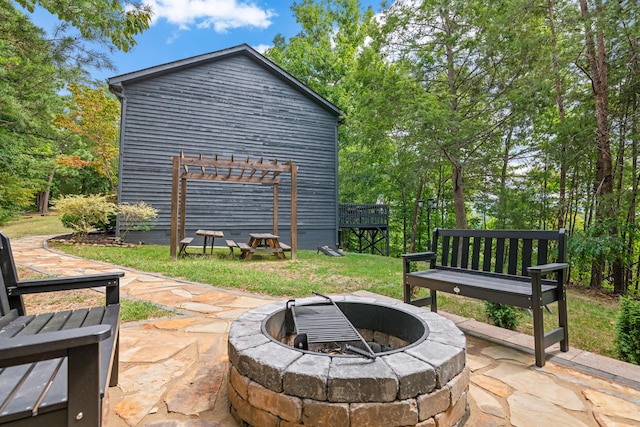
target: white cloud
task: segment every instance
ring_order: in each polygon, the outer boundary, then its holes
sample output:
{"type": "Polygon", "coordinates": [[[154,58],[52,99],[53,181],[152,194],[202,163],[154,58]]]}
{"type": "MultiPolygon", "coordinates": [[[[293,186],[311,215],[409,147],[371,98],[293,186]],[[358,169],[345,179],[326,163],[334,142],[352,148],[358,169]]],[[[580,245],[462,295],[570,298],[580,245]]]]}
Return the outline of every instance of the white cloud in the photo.
{"type": "Polygon", "coordinates": [[[257,51],[262,54],[264,54],[265,51],[273,47],[273,45],[259,44],[260,45],[252,46],[252,47],[257,51]]]}
{"type": "Polygon", "coordinates": [[[182,30],[194,27],[202,29],[213,28],[215,32],[224,33],[233,28],[252,27],[263,29],[269,27],[272,23],[271,18],[277,15],[274,10],[262,8],[250,1],[236,0],[143,0],[144,3],[150,5],[153,9],[153,22],[163,19],[172,24],[176,25],[182,30]]]}

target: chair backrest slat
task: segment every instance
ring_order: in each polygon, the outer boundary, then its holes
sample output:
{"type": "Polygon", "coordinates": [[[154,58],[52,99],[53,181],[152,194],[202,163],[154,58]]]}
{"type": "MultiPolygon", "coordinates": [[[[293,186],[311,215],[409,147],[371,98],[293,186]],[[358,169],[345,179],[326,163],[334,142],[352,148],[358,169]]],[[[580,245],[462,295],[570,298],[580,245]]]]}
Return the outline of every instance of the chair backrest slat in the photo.
{"type": "Polygon", "coordinates": [[[441,261],[441,265],[446,266],[450,265],[449,264],[449,247],[450,237],[448,236],[443,236],[442,241],[441,261]]]}
{"type": "Polygon", "coordinates": [[[493,245],[493,239],[489,237],[484,237],[484,249],[483,260],[482,271],[490,271],[491,269],[492,254],[493,250],[492,251],[493,245]]]}
{"type": "Polygon", "coordinates": [[[524,276],[528,275],[528,269],[531,265],[532,258],[533,240],[531,239],[523,239],[522,252],[522,259],[521,272],[520,274],[524,276]]]}
{"type": "MultiPolygon", "coordinates": [[[[2,280],[0,292],[0,300],[6,299],[9,308],[17,309],[22,316],[24,313],[25,309],[22,296],[9,296],[7,288],[17,286],[18,282],[18,278],[17,271],[13,257],[9,238],[4,233],[0,232],[0,272],[3,280],[2,280]]],[[[0,301],[0,305],[2,305],[4,301],[0,301]]]]}
{"type": "Polygon", "coordinates": [[[479,268],[480,254],[480,249],[482,238],[478,237],[474,237],[473,242],[472,256],[472,260],[471,269],[474,270],[478,270],[479,268]]]}
{"type": "Polygon", "coordinates": [[[469,264],[469,253],[470,237],[466,236],[462,238],[462,250],[460,267],[466,269],[468,268],[469,264]]]}
{"type": "Polygon", "coordinates": [[[10,309],[9,301],[7,292],[2,275],[0,275],[0,315],[3,316],[7,315],[9,313],[10,309]]]}
{"type": "Polygon", "coordinates": [[[460,238],[458,236],[454,236],[453,239],[453,243],[450,256],[450,266],[453,267],[457,267],[458,265],[459,243],[460,238]]]}
{"type": "Polygon", "coordinates": [[[508,274],[517,275],[518,258],[519,246],[519,242],[517,238],[509,238],[509,253],[508,270],[508,274]]]}
{"type": "Polygon", "coordinates": [[[505,238],[496,238],[496,250],[495,273],[503,273],[504,262],[505,238]]]}

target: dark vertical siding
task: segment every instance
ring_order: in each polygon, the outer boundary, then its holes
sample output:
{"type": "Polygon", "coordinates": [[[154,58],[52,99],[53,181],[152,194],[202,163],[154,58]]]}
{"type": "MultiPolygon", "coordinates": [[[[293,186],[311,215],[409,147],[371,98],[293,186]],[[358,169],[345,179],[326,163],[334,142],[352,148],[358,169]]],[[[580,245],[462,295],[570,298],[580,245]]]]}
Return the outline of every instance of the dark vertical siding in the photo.
{"type": "MultiPolygon", "coordinates": [[[[158,223],[152,231],[139,235],[132,233],[131,238],[156,243],[169,244],[171,189],[171,157],[179,154],[181,150],[187,155],[219,156],[271,160],[277,158],[283,162],[292,159],[298,166],[298,240],[300,248],[314,248],[319,245],[335,245],[337,208],[337,116],[247,56],[239,54],[185,69],[135,82],[124,83],[124,116],[121,154],[120,201],[133,203],[142,200],[160,210],[158,223]]],[[[189,180],[187,195],[187,233],[192,235],[199,228],[223,230],[227,236],[240,241],[248,239],[248,232],[270,231],[272,226],[273,186],[189,180]]],[[[290,174],[283,174],[279,190],[279,233],[284,241],[290,241],[290,174]]]]}

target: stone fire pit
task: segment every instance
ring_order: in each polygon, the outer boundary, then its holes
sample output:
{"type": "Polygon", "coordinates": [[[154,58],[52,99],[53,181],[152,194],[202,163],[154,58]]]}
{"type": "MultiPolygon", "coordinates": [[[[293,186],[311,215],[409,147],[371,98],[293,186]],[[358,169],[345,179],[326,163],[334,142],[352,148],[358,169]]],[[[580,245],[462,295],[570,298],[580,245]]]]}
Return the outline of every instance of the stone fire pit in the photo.
{"type": "MultiPolygon", "coordinates": [[[[255,427],[282,426],[453,426],[462,425],[468,416],[467,398],[469,375],[465,365],[465,337],[453,323],[437,314],[387,298],[367,298],[352,296],[333,296],[332,298],[367,341],[375,341],[386,348],[372,359],[355,355],[327,354],[297,349],[286,344],[287,337],[281,336],[286,309],[286,301],[271,304],[248,312],[232,323],[229,334],[229,400],[232,414],[241,424],[255,427]],[[348,313],[352,306],[358,314],[370,309],[372,315],[350,317],[348,313]],[[398,317],[407,319],[410,331],[397,326],[398,317]]],[[[318,297],[295,300],[296,306],[321,301],[318,297]]]]}

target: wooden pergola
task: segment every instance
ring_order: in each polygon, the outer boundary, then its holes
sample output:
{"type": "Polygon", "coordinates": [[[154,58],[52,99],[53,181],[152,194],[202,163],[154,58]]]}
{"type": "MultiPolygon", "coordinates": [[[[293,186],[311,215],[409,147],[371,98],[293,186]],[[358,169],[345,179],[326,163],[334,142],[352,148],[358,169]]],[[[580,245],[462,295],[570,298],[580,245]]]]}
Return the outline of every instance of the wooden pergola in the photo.
{"type": "Polygon", "coordinates": [[[297,167],[291,160],[280,164],[277,159],[270,161],[264,161],[262,157],[256,161],[251,161],[248,156],[245,160],[235,160],[233,155],[228,159],[219,158],[217,154],[212,158],[206,158],[201,154],[197,156],[186,156],[182,153],[172,158],[172,185],[170,253],[172,259],[176,259],[179,243],[185,236],[186,222],[186,209],[187,179],[217,181],[232,183],[251,183],[273,185],[273,234],[278,235],[278,188],[280,181],[280,173],[291,173],[291,259],[295,260],[297,256],[297,167]]]}

